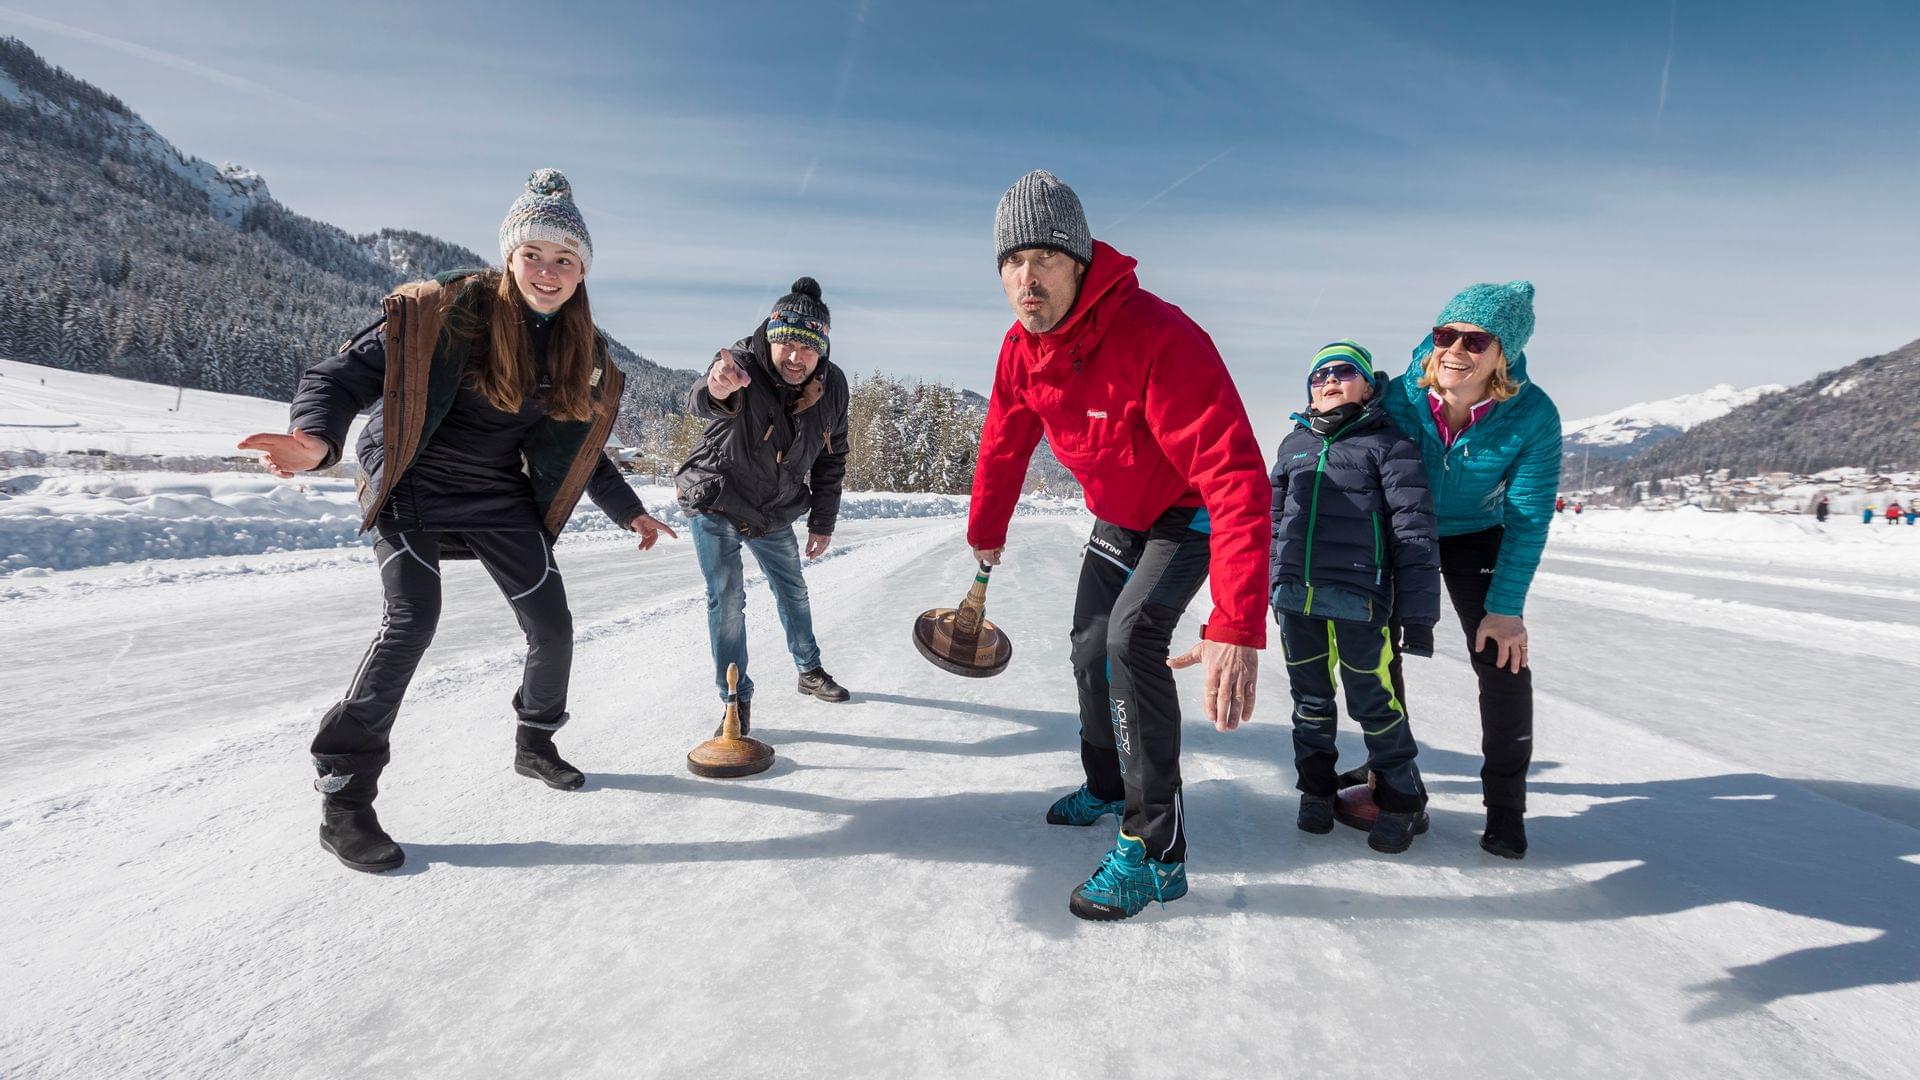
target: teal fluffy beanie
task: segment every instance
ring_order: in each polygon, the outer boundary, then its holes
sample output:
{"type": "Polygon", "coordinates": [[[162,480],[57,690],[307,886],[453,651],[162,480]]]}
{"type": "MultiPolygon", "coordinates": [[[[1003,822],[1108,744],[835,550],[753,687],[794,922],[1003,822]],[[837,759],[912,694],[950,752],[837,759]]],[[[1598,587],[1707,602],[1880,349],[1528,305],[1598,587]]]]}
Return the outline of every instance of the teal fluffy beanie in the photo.
{"type": "MultiPolygon", "coordinates": [[[[1497,335],[1506,356],[1510,373],[1516,381],[1523,382],[1527,379],[1525,350],[1535,327],[1534,299],[1535,289],[1531,281],[1517,280],[1501,285],[1485,283],[1471,285],[1457,293],[1435,318],[1434,325],[1439,326],[1457,322],[1474,324],[1497,335]]],[[[1413,360],[1416,367],[1434,350],[1430,332],[1414,350],[1413,360]]]]}
{"type": "Polygon", "coordinates": [[[1435,319],[1435,326],[1458,322],[1474,324],[1494,333],[1500,340],[1504,352],[1511,356],[1523,354],[1535,327],[1534,301],[1535,290],[1531,281],[1517,280],[1502,285],[1488,284],[1471,285],[1457,293],[1435,319]]]}

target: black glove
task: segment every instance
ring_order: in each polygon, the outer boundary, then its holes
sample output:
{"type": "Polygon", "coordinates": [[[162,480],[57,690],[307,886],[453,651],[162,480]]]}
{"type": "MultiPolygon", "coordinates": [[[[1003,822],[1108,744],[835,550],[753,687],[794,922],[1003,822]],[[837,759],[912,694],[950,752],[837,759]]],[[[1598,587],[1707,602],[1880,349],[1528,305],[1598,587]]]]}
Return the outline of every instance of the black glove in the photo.
{"type": "Polygon", "coordinates": [[[1403,625],[1400,629],[1400,638],[1398,650],[1402,654],[1426,657],[1431,657],[1434,653],[1434,631],[1432,625],[1403,625]]]}

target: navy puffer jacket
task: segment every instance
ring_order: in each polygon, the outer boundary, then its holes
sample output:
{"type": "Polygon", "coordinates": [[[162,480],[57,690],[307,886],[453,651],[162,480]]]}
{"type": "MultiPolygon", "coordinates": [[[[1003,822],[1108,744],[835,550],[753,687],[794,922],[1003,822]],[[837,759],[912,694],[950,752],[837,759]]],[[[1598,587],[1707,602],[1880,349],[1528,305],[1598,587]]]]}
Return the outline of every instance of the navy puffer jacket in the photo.
{"type": "Polygon", "coordinates": [[[1415,446],[1388,422],[1377,398],[1338,427],[1320,418],[1323,435],[1309,417],[1296,413],[1297,427],[1281,443],[1272,473],[1271,601],[1276,614],[1287,612],[1381,626],[1394,617],[1404,624],[1431,626],[1438,621],[1440,579],[1434,511],[1425,469],[1415,446]]]}

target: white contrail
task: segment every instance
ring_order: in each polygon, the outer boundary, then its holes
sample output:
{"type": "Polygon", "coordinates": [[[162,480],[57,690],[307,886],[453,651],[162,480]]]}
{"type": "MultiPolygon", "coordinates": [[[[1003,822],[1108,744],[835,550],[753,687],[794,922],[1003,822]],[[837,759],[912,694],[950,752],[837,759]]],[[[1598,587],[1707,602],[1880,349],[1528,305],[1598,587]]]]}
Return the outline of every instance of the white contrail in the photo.
{"type": "MultiPolygon", "coordinates": [[[[845,46],[834,93],[827,115],[829,123],[837,120],[841,113],[850,85],[857,49],[870,12],[872,0],[860,0],[854,12],[854,22],[845,46]]],[[[820,162],[820,154],[816,152],[803,177],[796,194],[803,196],[807,194],[820,162]]]]}
{"type": "Polygon", "coordinates": [[[8,20],[51,33],[73,38],[136,57],[179,71],[200,77],[224,86],[293,106],[342,127],[349,126],[346,118],[322,107],[290,96],[258,82],[208,66],[182,56],[75,26],[1,6],[0,20],[8,20]]]}
{"type": "Polygon", "coordinates": [[[1216,163],[1237,148],[1238,144],[1234,144],[1211,158],[1147,200],[1138,207],[1107,224],[1101,231],[1106,233],[1123,222],[1137,215],[1164,197],[1185,184],[1216,163]]]}
{"type": "Polygon", "coordinates": [[[1673,57],[1676,23],[1677,25],[1677,0],[1672,0],[1670,11],[1669,38],[1660,81],[1656,120],[1662,119],[1668,95],[1669,80],[1673,57]]]}

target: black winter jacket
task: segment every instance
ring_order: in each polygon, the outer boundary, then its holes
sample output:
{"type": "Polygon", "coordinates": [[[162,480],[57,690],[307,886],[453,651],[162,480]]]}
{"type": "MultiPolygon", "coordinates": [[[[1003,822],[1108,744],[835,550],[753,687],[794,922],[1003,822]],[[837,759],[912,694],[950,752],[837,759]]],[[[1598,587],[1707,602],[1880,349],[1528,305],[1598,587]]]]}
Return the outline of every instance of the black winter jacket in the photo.
{"type": "MultiPolygon", "coordinates": [[[[465,358],[433,356],[433,373],[424,380],[426,402],[408,413],[416,427],[403,443],[414,447],[395,483],[386,483],[389,426],[396,422],[385,405],[397,385],[389,370],[389,318],[357,334],[338,353],[308,366],[291,407],[290,426],[322,437],[330,447],[322,469],[338,461],[351,419],[369,405],[374,409],[356,447],[366,528],[379,514],[406,526],[436,529],[547,529],[557,535],[581,489],[616,523],[625,526],[645,511],[640,500],[598,445],[588,446],[602,422],[550,420],[531,399],[517,417],[497,410],[461,378],[465,358]],[[578,469],[587,471],[581,481],[567,481],[578,469]]],[[[596,410],[609,428],[617,387],[605,386],[596,397],[596,410]]],[[[426,339],[440,338],[436,352],[448,346],[450,338],[429,332],[426,339]]],[[[529,328],[536,348],[544,343],[544,332],[529,328]]],[[[448,274],[442,285],[458,288],[461,279],[448,274]]]]}
{"type": "Polygon", "coordinates": [[[1281,442],[1270,478],[1273,486],[1270,576],[1273,610],[1383,626],[1392,617],[1405,624],[1431,626],[1438,621],[1440,581],[1435,517],[1426,474],[1417,448],[1389,424],[1376,398],[1343,424],[1322,434],[1314,430],[1312,417],[1294,414],[1298,426],[1281,442]]]}
{"type": "Polygon", "coordinates": [[[675,475],[679,501],[687,513],[721,513],[744,533],[755,536],[786,527],[805,514],[809,533],[831,535],[836,525],[848,450],[849,389],[843,372],[823,357],[812,376],[798,387],[789,386],[773,367],[763,324],[752,335],[725,351],[750,374],[751,382],[720,403],[710,397],[703,377],[690,392],[688,406],[691,414],[712,419],[696,449],[675,475]]]}

